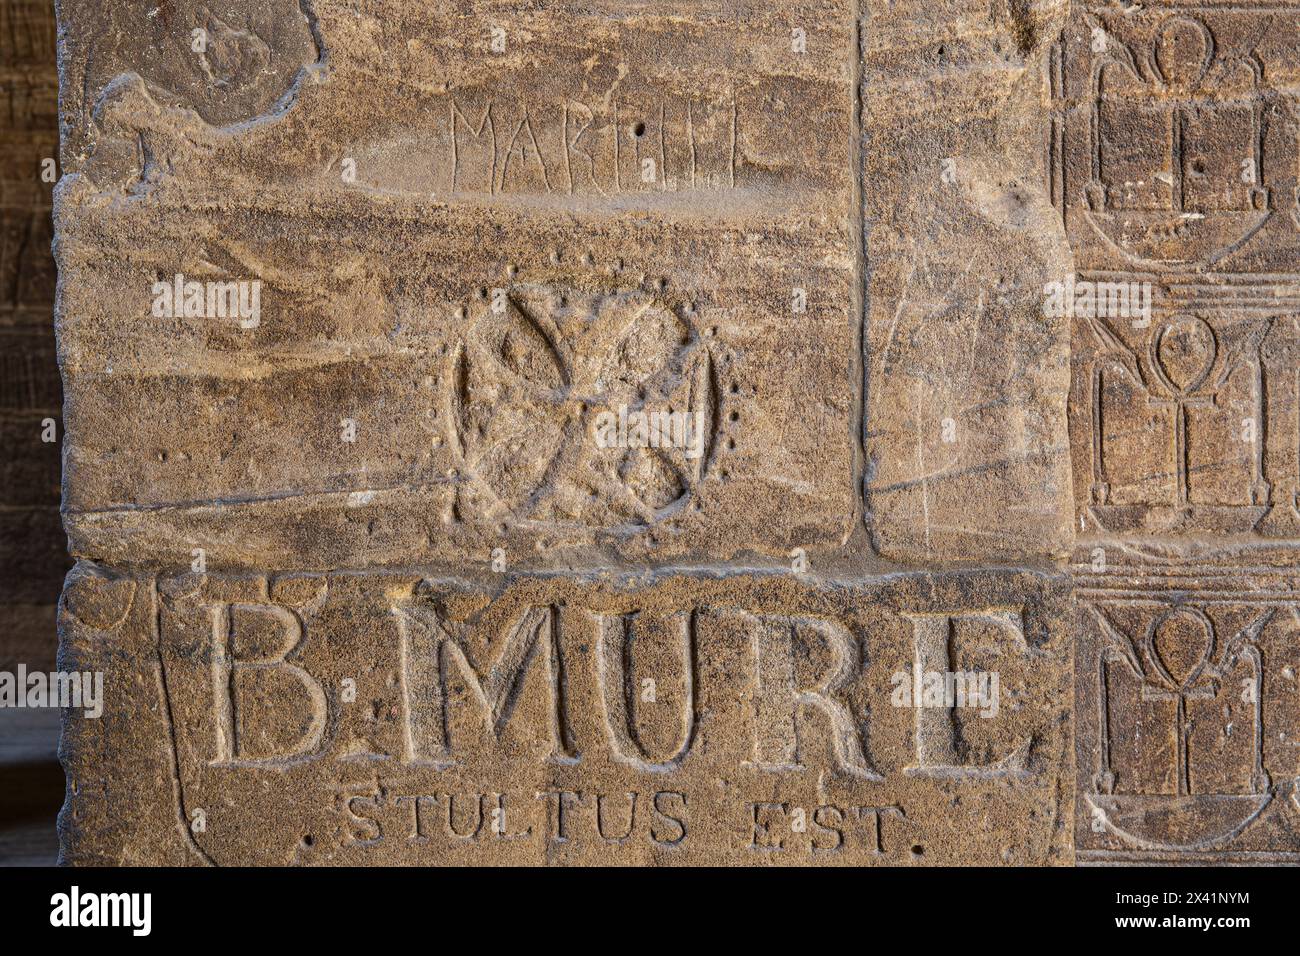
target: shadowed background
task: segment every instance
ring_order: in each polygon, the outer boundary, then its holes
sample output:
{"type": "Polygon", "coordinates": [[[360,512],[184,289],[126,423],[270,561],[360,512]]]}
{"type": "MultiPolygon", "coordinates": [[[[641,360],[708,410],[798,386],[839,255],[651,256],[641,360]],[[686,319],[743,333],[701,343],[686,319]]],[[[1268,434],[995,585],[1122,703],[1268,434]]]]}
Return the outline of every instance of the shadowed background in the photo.
{"type": "MultiPolygon", "coordinates": [[[[0,0],[0,441],[4,450],[0,457],[0,671],[14,672],[20,663],[30,671],[52,671],[56,654],[55,609],[63,577],[70,565],[59,515],[60,478],[61,392],[52,322],[56,272],[51,252],[52,169],[45,162],[58,156],[56,39],[52,0],[0,0]],[[57,440],[50,441],[52,419],[57,440]]],[[[53,819],[62,800],[63,775],[56,759],[59,711],[0,708],[0,865],[52,864],[58,851],[53,819]]]]}

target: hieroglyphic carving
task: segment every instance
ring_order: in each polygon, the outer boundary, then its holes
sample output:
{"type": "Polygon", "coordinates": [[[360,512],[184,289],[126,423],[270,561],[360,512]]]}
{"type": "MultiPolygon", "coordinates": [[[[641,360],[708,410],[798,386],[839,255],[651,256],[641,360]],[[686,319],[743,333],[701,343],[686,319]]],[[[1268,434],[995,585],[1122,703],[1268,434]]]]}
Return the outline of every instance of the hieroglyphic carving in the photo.
{"type": "Polygon", "coordinates": [[[1295,505],[1300,479],[1300,393],[1296,370],[1300,355],[1300,284],[1293,279],[1227,277],[1212,287],[1188,276],[1156,283],[1158,301],[1148,321],[1121,317],[1076,317],[1071,422],[1080,532],[1102,535],[1156,534],[1210,541],[1219,538],[1294,541],[1300,539],[1300,514],[1295,505]]]}
{"type": "MultiPolygon", "coordinates": [[[[1240,833],[1267,805],[1273,795],[1271,779],[1263,769],[1261,709],[1258,693],[1248,694],[1243,721],[1253,763],[1240,781],[1228,782],[1245,788],[1245,793],[1205,791],[1200,778],[1202,768],[1198,763],[1195,778],[1192,771],[1194,752],[1192,735],[1194,724],[1189,711],[1198,702],[1214,702],[1226,686],[1233,695],[1239,689],[1232,675],[1240,668],[1245,689],[1262,685],[1260,654],[1252,642],[1272,614],[1268,610],[1226,641],[1217,638],[1213,622],[1200,607],[1170,606],[1152,618],[1141,640],[1119,631],[1102,610],[1094,609],[1108,639],[1097,670],[1100,732],[1099,763],[1088,800],[1110,828],[1138,844],[1150,848],[1199,848],[1225,842],[1240,833]],[[1112,764],[1112,707],[1113,681],[1136,678],[1140,689],[1136,699],[1143,704],[1171,704],[1173,794],[1134,792],[1141,804],[1134,806],[1116,791],[1117,777],[1112,764]],[[1198,820],[1190,835],[1175,845],[1170,837],[1138,830],[1194,795],[1194,805],[1210,819],[1198,820]],[[1146,797],[1171,797],[1164,809],[1146,797]]],[[[1121,785],[1129,781],[1124,773],[1117,779],[1121,785]]],[[[1205,776],[1227,769],[1220,765],[1205,776]]],[[[1131,773],[1136,779],[1146,768],[1131,773]]]]}
{"type": "Polygon", "coordinates": [[[1291,626],[1296,610],[1294,581],[1252,559],[1207,566],[1198,555],[1300,537],[1291,505],[1296,479],[1296,396],[1289,386],[1295,368],[1297,283],[1292,218],[1275,213],[1290,205],[1298,156],[1288,52],[1300,28],[1300,10],[1160,2],[1135,10],[1095,2],[1078,11],[1064,34],[1066,145],[1052,174],[1064,177],[1063,213],[1081,280],[1149,284],[1151,297],[1142,311],[1075,314],[1071,425],[1079,532],[1076,576],[1081,602],[1076,665],[1077,855],[1082,861],[1177,860],[1236,862],[1293,859],[1300,850],[1279,796],[1297,776],[1291,626]]]}
{"type": "Polygon", "coordinates": [[[1078,834],[1080,851],[1092,858],[1168,858],[1189,856],[1200,859],[1300,858],[1288,809],[1277,797],[1293,787],[1300,769],[1296,741],[1300,709],[1295,706],[1294,678],[1297,652],[1290,637],[1300,604],[1294,581],[1285,575],[1250,572],[1245,583],[1230,569],[1171,569],[1156,577],[1125,567],[1110,577],[1083,572],[1081,640],[1077,664],[1078,834]]]}
{"type": "Polygon", "coordinates": [[[35,170],[26,167],[32,157],[24,154],[34,138],[51,145],[57,141],[57,81],[54,70],[55,24],[51,6],[35,0],[6,0],[0,7],[0,128],[6,132],[0,150],[0,155],[5,161],[0,171],[0,205],[16,204],[18,195],[39,196],[35,170]]]}
{"type": "Polygon", "coordinates": [[[1066,117],[1065,53],[1066,47],[1064,34],[1050,45],[1044,65],[1047,91],[1050,102],[1050,120],[1048,124],[1044,165],[1047,175],[1046,190],[1052,205],[1063,215],[1067,190],[1065,179],[1064,144],[1066,117]]]}
{"type": "Polygon", "coordinates": [[[1097,10],[1083,13],[1094,53],[1090,66],[1090,176],[1085,185],[1084,219],[1115,253],[1140,268],[1165,268],[1214,265],[1249,240],[1272,214],[1269,189],[1264,180],[1264,66],[1254,45],[1268,22],[1262,19],[1239,32],[1215,34],[1205,19],[1179,12],[1121,18],[1097,10]]]}
{"type": "Polygon", "coordinates": [[[0,336],[4,348],[0,353],[0,412],[11,414],[25,413],[42,417],[59,413],[61,394],[54,348],[47,332],[39,334],[5,330],[0,336]]]}
{"type": "MultiPolygon", "coordinates": [[[[1085,337],[1076,366],[1088,395],[1091,472],[1087,508],[1099,527],[1112,532],[1208,530],[1222,532],[1252,531],[1269,508],[1271,487],[1264,473],[1264,447],[1268,432],[1261,346],[1273,323],[1273,317],[1208,310],[1163,313],[1148,322],[1106,317],[1079,320],[1085,337]]],[[[1085,419],[1076,413],[1076,426],[1085,427],[1085,419]]]]}
{"type": "Polygon", "coordinates": [[[17,184],[27,196],[20,196],[17,188],[8,190],[16,195],[9,203],[0,202],[0,315],[8,318],[16,313],[33,311],[42,314],[49,312],[54,302],[54,270],[50,247],[52,232],[48,192],[44,197],[34,197],[41,173],[41,158],[53,155],[53,143],[37,144],[16,165],[29,179],[17,184]]]}
{"type": "Polygon", "coordinates": [[[1296,396],[1284,386],[1294,366],[1296,294],[1295,229],[1277,210],[1291,206],[1300,148],[1292,121],[1296,106],[1287,51],[1300,30],[1300,12],[1232,4],[1210,6],[1161,2],[1139,10],[1094,3],[1077,12],[1052,53],[1064,66],[1049,75],[1055,110],[1064,123],[1063,146],[1048,158],[1049,179],[1061,191],[1063,215],[1082,281],[1149,284],[1152,300],[1144,313],[1075,315],[1071,425],[1079,531],[1096,535],[1161,535],[1203,541],[1223,537],[1300,539],[1291,504],[1297,482],[1296,396]]]}

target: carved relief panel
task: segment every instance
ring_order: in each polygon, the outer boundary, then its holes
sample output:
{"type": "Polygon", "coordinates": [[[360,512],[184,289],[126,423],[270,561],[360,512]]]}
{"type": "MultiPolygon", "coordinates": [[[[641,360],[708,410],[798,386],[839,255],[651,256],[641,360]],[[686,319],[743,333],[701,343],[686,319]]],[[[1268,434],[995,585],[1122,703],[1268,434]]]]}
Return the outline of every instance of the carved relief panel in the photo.
{"type": "Polygon", "coordinates": [[[1300,279],[1295,270],[1300,234],[1296,203],[1297,157],[1294,43],[1300,36],[1300,8],[1162,4],[1133,8],[1093,3],[1075,14],[1051,56],[1048,81],[1053,107],[1047,158],[1050,188],[1063,216],[1076,263],[1071,287],[1084,289],[1067,303],[1075,328],[1070,409],[1078,530],[1086,536],[1295,539],[1300,533],[1293,504],[1298,472],[1293,364],[1300,279]]]}
{"type": "Polygon", "coordinates": [[[1127,566],[1099,576],[1080,568],[1075,720],[1078,755],[1076,840],[1080,859],[1194,859],[1243,862],[1300,858],[1295,822],[1300,806],[1295,801],[1300,770],[1300,708],[1297,704],[1296,674],[1300,651],[1294,637],[1300,608],[1294,580],[1279,572],[1235,573],[1230,569],[1204,567],[1153,572],[1127,566]]]}

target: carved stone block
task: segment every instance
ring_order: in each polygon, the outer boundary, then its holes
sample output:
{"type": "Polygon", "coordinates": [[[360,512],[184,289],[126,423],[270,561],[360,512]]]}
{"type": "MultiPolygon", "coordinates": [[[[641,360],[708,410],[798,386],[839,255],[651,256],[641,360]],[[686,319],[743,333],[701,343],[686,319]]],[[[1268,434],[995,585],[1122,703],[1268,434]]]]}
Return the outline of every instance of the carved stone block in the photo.
{"type": "Polygon", "coordinates": [[[1049,61],[1054,101],[1048,171],[1077,263],[1067,304],[1074,327],[1070,427],[1076,503],[1077,648],[1075,729],[1078,748],[1075,854],[1080,862],[1294,862],[1300,853],[1296,836],[1297,718],[1294,577],[1298,533],[1296,351],[1297,156],[1294,41],[1300,31],[1300,9],[1285,5],[1159,3],[1128,11],[1096,3],[1076,10],[1049,61]]]}
{"type": "MultiPolygon", "coordinates": [[[[236,24],[211,14],[211,50],[260,49],[272,73],[233,73],[227,81],[248,95],[210,99],[193,53],[136,56],[144,47],[102,30],[97,7],[72,5],[65,76],[86,80],[132,68],[69,113],[94,146],[63,193],[59,219],[61,267],[83,278],[64,293],[62,339],[70,396],[67,520],[74,552],[119,564],[143,555],[184,568],[194,547],[206,548],[215,567],[277,568],[484,560],[495,547],[538,567],[617,560],[698,561],[836,551],[861,522],[854,434],[860,387],[853,109],[851,9],[834,5],[812,22],[819,57],[758,53],[701,9],[683,19],[539,11],[511,21],[514,39],[497,55],[486,24],[396,3],[363,19],[327,4],[306,19],[296,5],[236,24]],[[258,281],[257,314],[207,320],[203,303],[153,316],[154,282],[178,287],[258,281]],[[601,423],[664,414],[683,416],[689,434],[671,447],[601,447],[601,423]],[[391,69],[389,46],[363,37],[382,22],[402,32],[403,70],[391,69]],[[150,408],[147,419],[112,412],[126,405],[150,408]],[[385,103],[384,111],[355,109],[359,98],[385,103]]],[[[785,15],[767,3],[760,16],[775,27],[785,15]]]]}
{"type": "MultiPolygon", "coordinates": [[[[76,566],[59,610],[64,667],[106,675],[104,715],[65,715],[63,853],[70,863],[653,863],[1028,864],[1298,860],[1294,563],[1300,558],[1300,134],[1300,5],[884,2],[496,6],[473,2],[451,10],[412,0],[62,3],[62,180],[56,193],[60,358],[68,390],[63,509],[76,566]]],[[[17,376],[0,401],[39,402],[49,386],[17,376]]],[[[8,250],[39,227],[14,221],[8,250]]]]}
{"type": "Polygon", "coordinates": [[[1061,557],[1071,546],[1069,456],[1065,433],[1071,331],[1065,319],[1043,317],[1042,286],[1070,270],[1070,255],[1041,173],[1047,93],[1039,73],[1025,65],[1045,58],[1051,10],[1042,11],[1046,23],[1018,22],[1012,4],[936,3],[870,3],[862,81],[864,112],[863,184],[868,285],[865,318],[865,487],[872,544],[887,558],[922,563],[1061,557]]]}
{"type": "Polygon", "coordinates": [[[1075,297],[1071,439],[1079,531],[1087,535],[1167,538],[1172,548],[1214,540],[1295,540],[1300,530],[1295,504],[1298,470],[1295,363],[1300,219],[1296,204],[1297,139],[1295,122],[1293,40],[1300,29],[1300,13],[1226,4],[1198,7],[1159,3],[1129,14],[1105,5],[1088,5],[1074,17],[1052,53],[1053,137],[1049,166],[1078,269],[1075,297]]]}
{"type": "Polygon", "coordinates": [[[1066,579],[1021,572],[978,572],[869,578],[849,586],[779,575],[669,575],[577,581],[563,576],[427,580],[407,574],[292,574],[280,576],[120,576],[83,563],[71,576],[62,611],[64,669],[105,672],[109,709],[96,720],[69,712],[63,733],[71,796],[62,816],[65,858],[77,863],[705,863],[1039,863],[1068,861],[1070,824],[1059,799],[1068,777],[1071,646],[1066,579]],[[948,698],[926,674],[984,675],[948,698]],[[105,777],[105,764],[132,770],[105,777]]]}
{"type": "Polygon", "coordinates": [[[1294,827],[1296,783],[1300,776],[1296,699],[1300,649],[1294,640],[1297,608],[1296,580],[1283,569],[1238,575],[1225,568],[1203,567],[1154,575],[1142,568],[1114,568],[1106,576],[1081,575],[1077,655],[1078,821],[1075,849],[1080,861],[1177,860],[1204,862],[1293,862],[1300,859],[1300,840],[1294,827]]]}

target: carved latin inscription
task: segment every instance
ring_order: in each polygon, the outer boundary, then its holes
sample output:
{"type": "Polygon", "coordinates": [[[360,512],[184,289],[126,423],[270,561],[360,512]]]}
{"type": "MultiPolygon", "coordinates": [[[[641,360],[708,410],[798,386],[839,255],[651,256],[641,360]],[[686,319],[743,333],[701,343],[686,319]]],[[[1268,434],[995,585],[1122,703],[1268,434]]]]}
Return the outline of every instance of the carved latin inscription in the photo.
{"type": "Polygon", "coordinates": [[[457,638],[464,633],[464,626],[448,622],[432,607],[394,609],[401,631],[401,668],[403,697],[406,713],[405,728],[406,760],[444,766],[451,764],[453,751],[449,726],[448,679],[454,669],[468,684],[472,701],[481,711],[489,731],[499,737],[514,710],[530,665],[541,668],[550,708],[549,734],[555,758],[576,759],[565,726],[561,663],[554,631],[555,611],[551,608],[531,608],[512,626],[505,639],[500,659],[483,671],[472,664],[457,638]]]}

